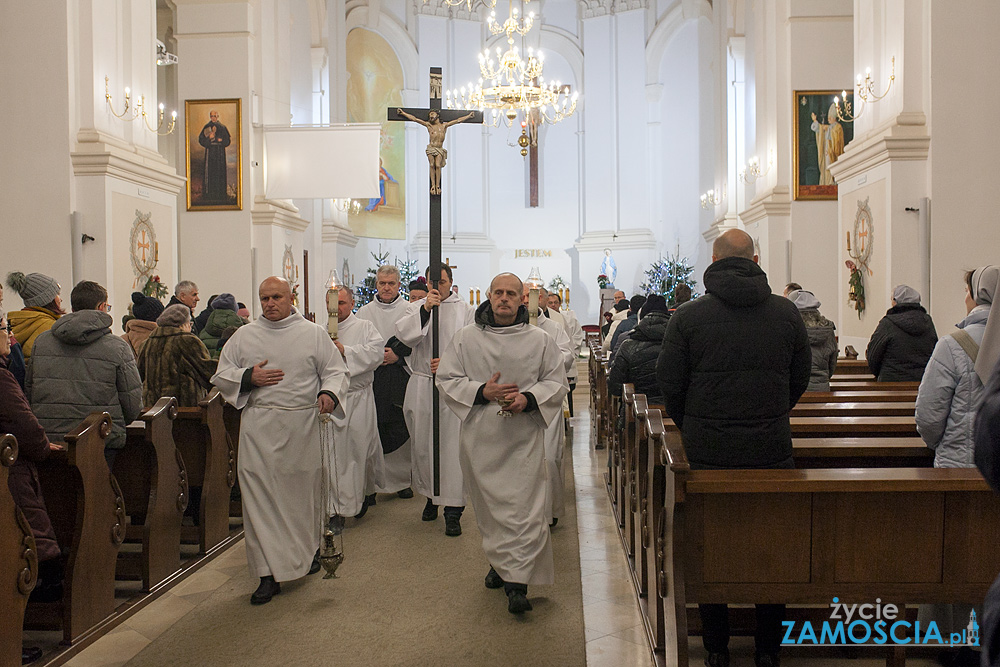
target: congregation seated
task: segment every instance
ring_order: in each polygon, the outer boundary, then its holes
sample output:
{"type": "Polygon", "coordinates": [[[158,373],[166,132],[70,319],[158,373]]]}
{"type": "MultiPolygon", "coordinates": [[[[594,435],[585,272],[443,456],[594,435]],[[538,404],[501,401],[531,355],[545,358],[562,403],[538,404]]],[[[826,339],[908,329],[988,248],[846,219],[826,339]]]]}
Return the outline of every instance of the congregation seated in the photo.
{"type": "Polygon", "coordinates": [[[613,357],[616,353],[623,336],[632,330],[637,324],[639,317],[639,311],[645,302],[647,297],[640,295],[634,295],[629,301],[628,316],[617,325],[610,333],[610,338],[609,351],[613,357]]]}
{"type": "Polygon", "coordinates": [[[786,297],[795,304],[804,322],[809,339],[812,357],[811,374],[807,391],[830,391],[830,378],[836,368],[838,353],[835,324],[823,316],[819,310],[821,303],[812,292],[799,289],[787,293],[786,297]]]}
{"type": "Polygon", "coordinates": [[[641,318],[629,337],[621,345],[616,355],[608,376],[608,389],[611,394],[617,396],[622,395],[623,385],[628,382],[635,386],[635,392],[646,395],[648,402],[657,403],[661,401],[659,388],[656,378],[656,363],[670,316],[665,299],[659,295],[651,295],[641,309],[641,318]]]}
{"type": "Polygon", "coordinates": [[[211,378],[217,370],[218,359],[213,359],[201,339],[192,333],[192,324],[189,308],[183,304],[175,304],[167,307],[157,320],[157,326],[151,334],[139,356],[138,368],[142,378],[142,403],[147,407],[153,406],[160,397],[171,396],[177,399],[179,407],[196,407],[212,387],[211,378]]]}
{"type": "Polygon", "coordinates": [[[13,334],[20,343],[25,359],[30,358],[33,352],[34,344],[39,335],[49,330],[58,318],[65,314],[62,305],[60,285],[52,278],[40,273],[25,274],[20,272],[12,272],[7,275],[7,285],[22,298],[24,309],[9,313],[9,320],[13,334]]]}
{"type": "Polygon", "coordinates": [[[234,296],[228,293],[223,293],[217,297],[210,303],[211,311],[198,335],[213,359],[218,359],[221,352],[221,343],[226,330],[232,327],[238,328],[246,322],[238,315],[238,305],[234,296]]]}
{"type": "MultiPolygon", "coordinates": [[[[43,497],[35,464],[46,459],[52,447],[43,429],[33,414],[19,385],[4,364],[0,361],[0,433],[10,433],[17,438],[19,454],[9,472],[8,486],[15,503],[22,512],[32,531],[39,563],[39,579],[32,593],[32,599],[47,601],[60,598],[62,594],[62,579],[61,552],[43,497]]],[[[9,355],[9,344],[6,336],[0,336],[0,360],[9,355]]],[[[0,328],[6,329],[7,321],[5,315],[0,310],[0,328]]]]}
{"type": "MultiPolygon", "coordinates": [[[[965,273],[965,304],[969,314],[957,325],[959,330],[938,340],[923,375],[918,391],[915,414],[917,429],[926,444],[935,450],[934,467],[973,467],[973,422],[983,394],[984,384],[989,379],[988,371],[973,360],[978,357],[988,326],[992,303],[1000,282],[1000,266],[985,266],[965,273]]],[[[1000,334],[1000,322],[993,318],[994,336],[1000,334]]]]}
{"type": "Polygon", "coordinates": [[[921,305],[919,292],[908,286],[899,284],[893,291],[892,306],[879,322],[868,343],[866,357],[870,369],[879,382],[920,381],[937,340],[937,334],[931,317],[921,305]]]}
{"type": "Polygon", "coordinates": [[[147,339],[156,326],[156,320],[163,311],[164,307],[158,299],[146,296],[140,292],[133,292],[131,296],[132,302],[131,312],[133,317],[127,320],[123,325],[125,332],[121,337],[129,344],[135,357],[138,358],[139,352],[147,339]]]}
{"type": "Polygon", "coordinates": [[[118,450],[124,448],[126,439],[125,427],[140,415],[142,408],[142,385],[131,346],[111,332],[112,318],[106,289],[95,282],[81,281],[71,292],[72,313],[61,317],[51,328],[36,339],[26,382],[26,393],[32,408],[51,441],[58,441],[92,412],[108,412],[112,419],[112,429],[106,440],[105,456],[110,466],[118,450]]]}

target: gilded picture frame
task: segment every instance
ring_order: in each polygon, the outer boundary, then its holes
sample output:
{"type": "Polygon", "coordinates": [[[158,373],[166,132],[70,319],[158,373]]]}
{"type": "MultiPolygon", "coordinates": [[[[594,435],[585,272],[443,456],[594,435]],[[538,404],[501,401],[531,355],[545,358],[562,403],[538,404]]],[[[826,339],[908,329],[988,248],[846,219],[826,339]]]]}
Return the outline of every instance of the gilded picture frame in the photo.
{"type": "MultiPolygon", "coordinates": [[[[794,181],[793,194],[795,200],[836,200],[838,196],[837,184],[828,169],[843,152],[844,148],[853,138],[853,122],[838,118],[834,101],[835,97],[840,97],[842,91],[794,91],[792,116],[793,120],[793,171],[794,181]]],[[[853,95],[848,93],[847,102],[853,104],[853,95]]],[[[841,114],[847,116],[841,99],[841,114]]]]}
{"type": "Polygon", "coordinates": [[[225,99],[185,100],[186,187],[187,211],[242,210],[242,110],[240,98],[225,99]]]}

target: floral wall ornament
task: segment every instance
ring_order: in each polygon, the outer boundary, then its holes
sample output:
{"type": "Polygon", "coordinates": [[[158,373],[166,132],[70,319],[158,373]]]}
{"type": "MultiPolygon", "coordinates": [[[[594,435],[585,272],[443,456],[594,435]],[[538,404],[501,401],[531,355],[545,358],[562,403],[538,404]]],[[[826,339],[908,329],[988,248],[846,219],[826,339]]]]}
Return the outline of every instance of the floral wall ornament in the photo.
{"type": "Polygon", "coordinates": [[[852,260],[847,260],[846,265],[850,272],[849,281],[849,302],[853,304],[858,313],[859,320],[865,308],[864,281],[864,273],[874,275],[868,265],[872,255],[874,235],[873,217],[869,205],[869,198],[857,201],[858,207],[854,222],[853,230],[847,233],[847,251],[852,260]]]}
{"type": "Polygon", "coordinates": [[[135,213],[135,219],[131,228],[129,249],[131,263],[135,277],[133,288],[138,287],[147,283],[158,262],[158,250],[155,233],[151,220],[152,212],[144,213],[137,209],[135,213]]]}

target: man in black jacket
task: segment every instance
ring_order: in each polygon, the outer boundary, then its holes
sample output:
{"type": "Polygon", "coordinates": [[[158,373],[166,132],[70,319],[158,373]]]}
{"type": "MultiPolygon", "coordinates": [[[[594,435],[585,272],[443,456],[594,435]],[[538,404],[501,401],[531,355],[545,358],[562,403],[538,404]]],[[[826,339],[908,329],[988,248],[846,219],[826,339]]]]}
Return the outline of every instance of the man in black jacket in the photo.
{"type": "MultiPolygon", "coordinates": [[[[680,306],[669,321],[657,365],[657,375],[667,412],[681,430],[685,449],[692,469],[793,468],[789,412],[807,387],[810,375],[811,355],[806,329],[793,303],[771,292],[766,275],[758,265],[751,237],[737,228],[721,235],[713,245],[713,262],[703,275],[707,295],[680,306]]],[[[778,665],[784,605],[757,605],[756,660],[757,667],[778,665]]],[[[728,666],[729,614],[724,604],[700,605],[708,666],[728,666]]]]}

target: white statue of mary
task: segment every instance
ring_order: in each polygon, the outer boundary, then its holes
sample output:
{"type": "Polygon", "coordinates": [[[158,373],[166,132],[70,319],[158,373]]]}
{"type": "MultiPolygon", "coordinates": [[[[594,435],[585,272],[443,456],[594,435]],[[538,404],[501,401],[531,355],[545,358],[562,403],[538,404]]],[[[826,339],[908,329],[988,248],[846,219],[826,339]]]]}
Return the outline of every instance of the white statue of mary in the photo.
{"type": "Polygon", "coordinates": [[[601,269],[601,273],[608,278],[608,282],[607,287],[615,287],[614,283],[616,279],[617,273],[616,263],[612,256],[610,248],[605,248],[604,252],[605,256],[602,262],[601,269]]]}

